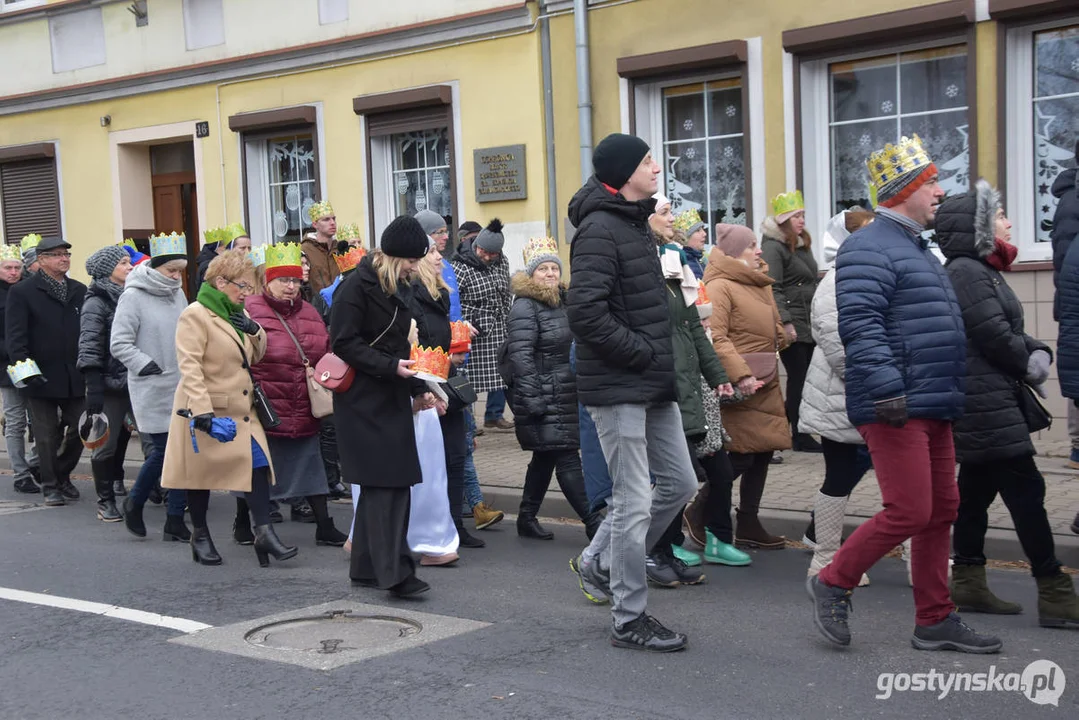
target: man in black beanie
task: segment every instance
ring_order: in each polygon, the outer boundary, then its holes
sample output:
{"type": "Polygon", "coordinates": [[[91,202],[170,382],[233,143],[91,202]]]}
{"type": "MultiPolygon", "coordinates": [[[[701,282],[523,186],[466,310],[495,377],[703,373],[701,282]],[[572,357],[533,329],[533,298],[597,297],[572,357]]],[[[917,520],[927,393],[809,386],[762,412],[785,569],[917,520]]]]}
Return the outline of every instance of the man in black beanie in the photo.
{"type": "MultiPolygon", "coordinates": [[[[669,630],[647,614],[647,554],[697,488],[676,399],[676,378],[667,297],[657,251],[647,220],[654,211],[659,169],[646,143],[638,137],[613,133],[600,142],[593,155],[594,174],[569,203],[569,217],[577,229],[571,245],[571,281],[566,305],[570,326],[577,343],[577,395],[593,419],[612,480],[609,512],[587,551],[570,563],[582,582],[598,587],[611,597],[613,622],[611,641],[614,646],[662,652],[684,649],[687,636],[669,630]],[[609,572],[601,566],[601,559],[611,557],[609,572]],[[655,477],[655,490],[651,489],[650,473],[655,477]]],[[[677,564],[667,547],[659,561],[677,564]]]]}

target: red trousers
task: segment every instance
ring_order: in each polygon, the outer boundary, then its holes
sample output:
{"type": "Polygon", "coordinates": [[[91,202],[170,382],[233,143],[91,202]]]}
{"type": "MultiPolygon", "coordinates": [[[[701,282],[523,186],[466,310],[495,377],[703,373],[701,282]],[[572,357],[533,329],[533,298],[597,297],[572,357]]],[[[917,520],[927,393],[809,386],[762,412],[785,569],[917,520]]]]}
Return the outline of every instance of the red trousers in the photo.
{"type": "Polygon", "coordinates": [[[882,494],[883,510],[859,527],[841,547],[830,564],[819,573],[820,580],[830,586],[854,589],[864,572],[895,547],[910,537],[916,624],[926,626],[938,623],[954,610],[947,579],[951,527],[956,518],[959,501],[951,423],[945,421],[912,419],[901,429],[878,423],[859,426],[858,430],[867,442],[882,494]]]}

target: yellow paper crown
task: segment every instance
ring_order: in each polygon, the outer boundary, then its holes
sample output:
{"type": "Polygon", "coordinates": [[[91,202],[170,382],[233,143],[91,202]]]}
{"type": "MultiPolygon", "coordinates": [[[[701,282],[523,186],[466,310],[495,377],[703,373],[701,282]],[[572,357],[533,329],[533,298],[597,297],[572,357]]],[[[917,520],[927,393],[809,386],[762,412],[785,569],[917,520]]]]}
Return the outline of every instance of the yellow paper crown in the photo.
{"type": "Polygon", "coordinates": [[[227,245],[237,238],[243,236],[248,236],[248,234],[244,227],[241,223],[234,223],[223,228],[223,237],[227,245]]]}
{"type": "Polygon", "coordinates": [[[333,254],[334,259],[341,273],[350,271],[354,269],[366,255],[366,250],[361,247],[351,247],[348,252],[341,254],[333,254]]]}
{"type": "Polygon", "coordinates": [[[790,192],[777,195],[772,201],[772,208],[773,216],[778,216],[787,213],[797,212],[805,209],[805,205],[803,195],[800,190],[795,190],[790,192]]]}
{"type": "Polygon", "coordinates": [[[223,242],[227,244],[228,240],[226,236],[226,232],[225,228],[215,228],[204,231],[204,240],[206,244],[222,243],[223,242]]]}
{"type": "Polygon", "coordinates": [[[866,165],[872,184],[878,191],[886,185],[912,172],[919,172],[932,163],[918,135],[914,134],[912,138],[902,137],[897,145],[887,144],[882,150],[872,153],[866,161],[866,165]]]}
{"type": "Polygon", "coordinates": [[[542,256],[558,256],[558,249],[556,241],[550,237],[534,237],[529,239],[523,251],[523,258],[526,265],[530,265],[535,258],[542,256]]]}
{"type": "Polygon", "coordinates": [[[0,262],[9,261],[16,261],[21,262],[21,251],[19,245],[7,243],[2,243],[0,246],[0,262]]]}
{"type": "Polygon", "coordinates": [[[125,238],[120,244],[120,246],[129,247],[137,251],[137,247],[135,241],[131,238],[125,238]]]}
{"type": "Polygon", "coordinates": [[[300,245],[295,243],[284,243],[268,246],[262,246],[265,248],[264,253],[266,269],[281,267],[300,267],[302,254],[300,245]]]}
{"type": "Polygon", "coordinates": [[[312,225],[321,218],[334,215],[334,210],[328,200],[324,200],[312,204],[308,209],[308,216],[312,225]]]}
{"type": "Polygon", "coordinates": [[[360,238],[360,231],[358,225],[354,223],[346,223],[338,226],[336,237],[337,241],[350,241],[360,238]]]}
{"type": "Polygon", "coordinates": [[[184,234],[174,233],[168,234],[152,235],[149,239],[151,257],[155,258],[168,255],[187,256],[187,251],[186,238],[184,234]]]}
{"type": "Polygon", "coordinates": [[[685,210],[677,215],[674,220],[674,228],[686,234],[694,225],[703,222],[697,210],[685,210]]]}
{"type": "Polygon", "coordinates": [[[19,246],[22,253],[24,253],[29,250],[37,247],[37,246],[42,240],[42,236],[35,233],[31,233],[22,238],[19,246]]]}

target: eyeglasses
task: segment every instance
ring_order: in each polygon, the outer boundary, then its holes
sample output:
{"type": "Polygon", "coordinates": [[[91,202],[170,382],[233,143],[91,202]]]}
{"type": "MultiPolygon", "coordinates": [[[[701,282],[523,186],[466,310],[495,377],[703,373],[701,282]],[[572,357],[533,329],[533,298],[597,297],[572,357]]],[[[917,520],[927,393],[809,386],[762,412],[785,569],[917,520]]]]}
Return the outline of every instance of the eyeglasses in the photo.
{"type": "Polygon", "coordinates": [[[39,258],[70,258],[72,253],[64,251],[62,252],[52,252],[40,253],[36,256],[39,258]]]}
{"type": "Polygon", "coordinates": [[[276,279],[286,286],[294,286],[302,284],[302,280],[297,278],[289,277],[285,277],[276,279]]]}
{"type": "Polygon", "coordinates": [[[246,283],[239,283],[231,280],[227,280],[228,283],[240,289],[241,292],[251,293],[255,290],[254,286],[246,283]]]}

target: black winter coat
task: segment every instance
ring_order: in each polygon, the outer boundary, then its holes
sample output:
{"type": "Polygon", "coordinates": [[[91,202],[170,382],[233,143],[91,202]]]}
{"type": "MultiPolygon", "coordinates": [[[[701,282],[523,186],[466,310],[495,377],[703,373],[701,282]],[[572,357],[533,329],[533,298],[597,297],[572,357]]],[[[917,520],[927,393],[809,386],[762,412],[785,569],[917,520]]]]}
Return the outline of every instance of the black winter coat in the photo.
{"type": "MultiPolygon", "coordinates": [[[[429,348],[440,347],[449,353],[452,337],[450,325],[450,298],[448,290],[442,289],[438,299],[434,299],[426,287],[418,279],[413,282],[410,309],[417,324],[417,333],[420,346],[429,348]]],[[[449,398],[448,412],[457,412],[463,410],[465,406],[457,400],[453,393],[446,392],[449,398]]],[[[458,375],[456,366],[450,365],[449,378],[458,375]]]]}
{"type": "Polygon", "coordinates": [[[13,286],[0,280],[0,387],[12,387],[13,385],[5,369],[11,364],[6,346],[5,321],[8,293],[13,286]]]}
{"type": "Polygon", "coordinates": [[[609,405],[676,401],[674,360],[668,304],[656,246],[646,221],[656,207],[653,199],[631,202],[618,193],[612,193],[594,175],[575,195],[569,205],[569,218],[577,229],[571,248],[571,279],[566,305],[570,326],[577,343],[577,381],[579,400],[586,405],[609,405]]]}
{"type": "Polygon", "coordinates": [[[197,293],[198,289],[202,284],[210,262],[217,256],[218,243],[205,244],[200,250],[196,258],[197,270],[197,274],[194,292],[197,293]]]}
{"type": "Polygon", "coordinates": [[[1079,170],[1073,168],[1061,172],[1054,181],[1050,192],[1059,200],[1054,216],[1050,237],[1053,254],[1053,273],[1054,287],[1059,290],[1054,295],[1054,320],[1059,321],[1061,304],[1059,289],[1059,276],[1069,248],[1079,232],[1079,189],[1077,189],[1076,177],[1079,170]]]}
{"type": "Polygon", "coordinates": [[[110,350],[111,329],[117,306],[117,300],[110,296],[109,292],[97,283],[93,281],[87,290],[82,310],[80,326],[79,348],[77,364],[78,369],[85,374],[89,371],[97,371],[101,376],[105,390],[114,393],[122,393],[127,391],[127,368],[112,356],[110,350]]]}
{"type": "Polygon", "coordinates": [[[570,351],[573,339],[563,304],[564,288],[539,285],[524,273],[517,273],[512,280],[512,289],[516,296],[507,321],[507,338],[499,353],[499,371],[507,387],[507,397],[514,415],[516,436],[522,449],[530,451],[577,450],[580,444],[576,378],[570,364],[570,351]]]}
{"type": "Polygon", "coordinates": [[[344,481],[368,487],[407,488],[423,481],[417,452],[412,410],[413,389],[422,387],[422,383],[397,377],[398,360],[409,358],[410,346],[408,338],[412,317],[409,307],[410,287],[402,283],[396,296],[388,296],[381,287],[370,255],[340,285],[334,296],[330,333],[333,352],[355,370],[355,378],[349,391],[334,394],[334,419],[340,440],[338,444],[344,481]]]}
{"type": "Polygon", "coordinates": [[[785,237],[773,218],[765,218],[762,228],[761,257],[768,265],[768,274],[776,281],[772,286],[774,299],[783,324],[792,324],[797,334],[797,342],[812,344],[811,311],[812,300],[819,281],[818,266],[810,248],[801,246],[792,252],[785,237]]]}
{"type": "Polygon", "coordinates": [[[63,399],[83,397],[85,393],[84,378],[77,365],[81,310],[86,292],[86,286],[70,278],[66,278],[67,300],[62,303],[49,294],[47,281],[41,277],[41,270],[13,286],[8,292],[6,313],[6,347],[11,362],[31,358],[35,360],[47,382],[42,386],[23,390],[28,397],[63,399]]]}
{"type": "Polygon", "coordinates": [[[1025,334],[1022,305],[1001,274],[985,261],[993,251],[994,237],[993,223],[997,205],[993,200],[994,193],[985,183],[979,183],[979,189],[949,199],[939,206],[936,217],[936,237],[946,259],[946,269],[961,308],[967,339],[966,362],[966,391],[964,413],[953,426],[957,462],[983,463],[1035,454],[1035,450],[1018,401],[1019,386],[1026,374],[1030,353],[1040,349],[1051,353],[1046,345],[1025,334]]]}

